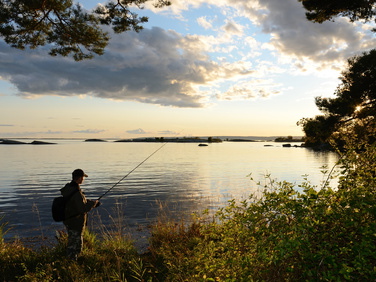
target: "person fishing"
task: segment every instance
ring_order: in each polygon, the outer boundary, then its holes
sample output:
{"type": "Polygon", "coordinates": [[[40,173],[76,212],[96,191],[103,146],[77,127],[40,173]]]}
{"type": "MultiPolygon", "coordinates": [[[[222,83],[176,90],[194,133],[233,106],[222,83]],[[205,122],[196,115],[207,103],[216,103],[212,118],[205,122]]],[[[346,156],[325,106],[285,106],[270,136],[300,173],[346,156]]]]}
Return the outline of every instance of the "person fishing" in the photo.
{"type": "Polygon", "coordinates": [[[99,200],[90,200],[86,198],[80,186],[83,182],[85,177],[89,176],[81,169],[77,169],[72,172],[72,181],[68,183],[60,190],[61,194],[65,197],[69,197],[65,207],[65,219],[63,222],[67,230],[68,235],[67,256],[72,259],[76,261],[82,250],[83,240],[83,234],[86,226],[87,220],[87,213],[94,208],[98,207],[100,204],[99,200]]]}
{"type": "Polygon", "coordinates": [[[84,177],[88,177],[81,168],[73,171],[72,176],[72,181],[68,183],[60,190],[63,197],[69,199],[65,205],[65,218],[63,222],[66,227],[68,234],[67,256],[76,261],[82,250],[83,240],[83,235],[87,220],[87,213],[94,208],[98,207],[101,204],[100,199],[106,195],[127,177],[151,157],[164,147],[168,143],[166,142],[145,159],[141,162],[123,177],[96,200],[87,200],[84,194],[80,187],[84,180],[84,177]]]}

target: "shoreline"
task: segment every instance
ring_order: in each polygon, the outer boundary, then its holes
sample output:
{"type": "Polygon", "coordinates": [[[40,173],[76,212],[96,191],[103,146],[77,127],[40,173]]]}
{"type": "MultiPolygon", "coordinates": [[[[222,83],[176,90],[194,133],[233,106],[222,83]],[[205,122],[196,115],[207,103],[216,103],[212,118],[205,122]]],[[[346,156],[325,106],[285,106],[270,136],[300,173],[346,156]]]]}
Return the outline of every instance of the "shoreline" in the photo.
{"type": "Polygon", "coordinates": [[[124,143],[209,143],[236,142],[262,142],[285,143],[305,143],[301,138],[288,138],[276,137],[278,138],[270,137],[239,137],[221,136],[219,137],[182,137],[178,138],[174,137],[149,137],[141,138],[119,139],[107,139],[91,138],[87,139],[79,138],[12,138],[0,138],[0,145],[54,145],[60,143],[52,142],[47,142],[50,141],[67,140],[87,142],[93,143],[97,142],[124,143]],[[27,142],[24,140],[34,140],[31,142],[27,142]],[[49,140],[47,141],[39,141],[41,140],[49,140]]]}

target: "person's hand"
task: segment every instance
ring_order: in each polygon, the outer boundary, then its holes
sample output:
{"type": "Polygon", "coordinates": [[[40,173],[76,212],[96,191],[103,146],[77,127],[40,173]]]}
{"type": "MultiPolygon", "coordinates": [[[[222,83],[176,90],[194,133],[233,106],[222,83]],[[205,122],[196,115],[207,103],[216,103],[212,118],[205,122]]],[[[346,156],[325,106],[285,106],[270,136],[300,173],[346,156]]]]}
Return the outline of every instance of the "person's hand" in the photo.
{"type": "Polygon", "coordinates": [[[100,206],[101,204],[101,202],[97,200],[94,206],[94,208],[96,208],[100,206]]]}

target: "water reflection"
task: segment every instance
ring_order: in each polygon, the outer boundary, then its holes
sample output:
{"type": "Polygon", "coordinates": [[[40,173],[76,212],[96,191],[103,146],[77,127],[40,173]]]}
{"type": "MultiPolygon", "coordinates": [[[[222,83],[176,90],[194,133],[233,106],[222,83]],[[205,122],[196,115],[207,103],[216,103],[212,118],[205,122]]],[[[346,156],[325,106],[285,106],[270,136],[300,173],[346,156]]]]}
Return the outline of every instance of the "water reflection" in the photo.
{"type": "MultiPolygon", "coordinates": [[[[106,225],[111,225],[116,216],[113,207],[121,206],[127,226],[134,229],[141,225],[146,225],[156,218],[160,203],[168,205],[167,209],[189,212],[222,205],[230,198],[245,198],[258,187],[246,177],[251,173],[255,179],[262,180],[264,174],[271,173],[273,178],[289,181],[298,184],[303,181],[302,175],[308,174],[310,180],[318,186],[323,178],[319,169],[326,164],[330,169],[338,159],[334,153],[315,152],[304,148],[284,148],[280,146],[264,147],[264,143],[226,143],[212,144],[207,147],[199,147],[195,144],[169,144],[130,175],[101,200],[103,205],[94,214],[106,225]]],[[[59,195],[59,189],[70,181],[72,171],[76,168],[83,168],[89,175],[82,186],[88,198],[95,200],[159,147],[159,143],[118,143],[112,142],[98,143],[64,140],[57,145],[45,146],[0,146],[1,159],[0,182],[0,212],[12,228],[5,236],[40,236],[41,230],[45,236],[54,236],[55,229],[62,229],[64,225],[52,221],[50,210],[52,199],[59,195]],[[42,226],[40,231],[39,220],[42,226]]]]}

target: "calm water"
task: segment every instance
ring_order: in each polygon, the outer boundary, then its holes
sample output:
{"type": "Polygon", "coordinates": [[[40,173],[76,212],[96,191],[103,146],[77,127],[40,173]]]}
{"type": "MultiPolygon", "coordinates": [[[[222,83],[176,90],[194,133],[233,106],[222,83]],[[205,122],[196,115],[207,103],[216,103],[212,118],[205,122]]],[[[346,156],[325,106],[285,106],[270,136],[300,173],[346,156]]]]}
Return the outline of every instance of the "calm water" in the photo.
{"type": "MultiPolygon", "coordinates": [[[[206,147],[200,147],[196,144],[169,143],[154,155],[103,198],[102,205],[91,214],[91,226],[95,227],[100,220],[102,226],[111,226],[114,221],[121,219],[129,230],[140,230],[157,217],[159,204],[167,205],[170,210],[190,212],[221,206],[230,198],[245,198],[258,188],[249,178],[250,173],[255,180],[262,181],[265,174],[271,174],[273,178],[284,180],[299,184],[303,181],[303,175],[307,175],[312,184],[320,185],[322,181],[321,166],[326,165],[331,168],[337,160],[335,153],[317,152],[303,148],[283,148],[280,143],[242,143],[225,142],[220,144],[211,144],[206,147]],[[265,148],[266,144],[273,145],[265,148]]],[[[71,180],[71,171],[81,167],[89,176],[82,186],[88,199],[96,199],[162,145],[158,143],[130,143],[108,142],[95,143],[78,140],[55,140],[56,145],[0,145],[0,215],[10,228],[5,238],[37,236],[53,237],[56,230],[64,229],[63,224],[54,222],[51,217],[50,209],[53,198],[59,195],[59,189],[71,180]]]]}

